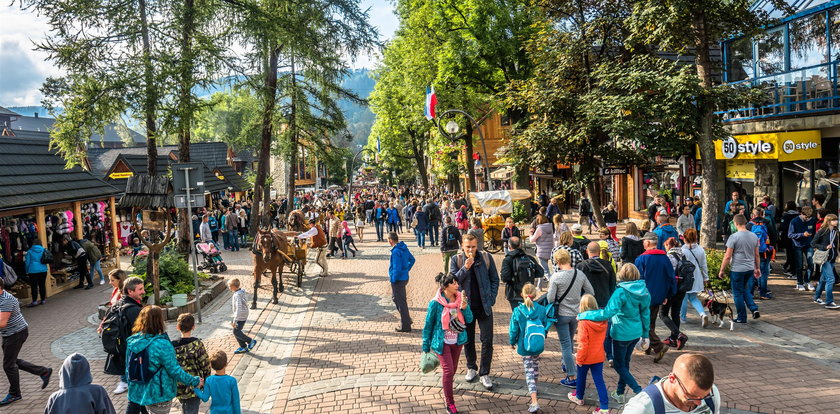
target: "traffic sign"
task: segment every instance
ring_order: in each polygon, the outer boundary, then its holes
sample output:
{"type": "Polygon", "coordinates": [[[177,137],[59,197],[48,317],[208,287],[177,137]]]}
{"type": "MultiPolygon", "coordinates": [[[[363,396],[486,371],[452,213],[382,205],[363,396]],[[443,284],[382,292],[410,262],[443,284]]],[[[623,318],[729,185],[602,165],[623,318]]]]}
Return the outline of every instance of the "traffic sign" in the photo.
{"type": "Polygon", "coordinates": [[[187,184],[186,177],[189,177],[189,194],[204,194],[204,167],[203,163],[194,163],[181,163],[172,165],[173,177],[173,187],[175,195],[185,195],[188,193],[186,188],[187,184]],[[184,173],[189,170],[189,174],[184,173]]]}

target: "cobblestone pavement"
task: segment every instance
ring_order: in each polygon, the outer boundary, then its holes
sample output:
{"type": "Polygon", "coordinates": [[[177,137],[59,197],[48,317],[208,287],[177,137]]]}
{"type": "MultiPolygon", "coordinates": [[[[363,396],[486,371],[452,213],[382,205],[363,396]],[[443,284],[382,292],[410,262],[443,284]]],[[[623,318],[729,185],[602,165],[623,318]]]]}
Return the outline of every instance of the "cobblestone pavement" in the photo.
{"type": "MultiPolygon", "coordinates": [[[[286,289],[278,304],[270,304],[270,283],[264,280],[256,310],[252,310],[246,330],[260,342],[252,354],[232,356],[229,372],[238,379],[244,413],[282,413],[441,412],[443,408],[439,373],[421,375],[417,368],[425,309],[435,290],[434,275],[443,269],[438,248],[419,249],[408,243],[417,260],[408,288],[414,332],[407,334],[393,332],[397,322],[387,275],[389,250],[387,243],[369,242],[358,243],[362,253],[355,259],[330,259],[330,277],[317,278],[318,265],[309,265],[302,289],[292,286],[292,277],[285,275],[286,289]]],[[[717,382],[729,413],[757,412],[768,413],[834,412],[840,393],[840,338],[830,329],[838,314],[813,305],[807,295],[793,290],[791,281],[775,274],[770,281],[778,299],[761,302],[762,318],[734,329],[701,329],[695,314],[684,327],[690,338],[686,351],[706,354],[715,362],[717,382]]],[[[32,328],[21,358],[57,368],[69,352],[82,352],[90,357],[95,382],[112,390],[117,378],[101,374],[104,355],[95,332],[95,304],[106,301],[110,288],[103,286],[87,291],[69,291],[48,299],[49,305],[23,311],[32,328]]],[[[463,382],[464,362],[462,357],[456,379],[456,401],[461,411],[475,413],[525,411],[527,400],[521,358],[507,346],[507,327],[510,311],[501,288],[494,315],[495,349],[491,373],[497,385],[492,392],[475,383],[463,382]]],[[[567,390],[558,383],[563,378],[557,334],[550,334],[541,364],[540,391],[542,413],[590,412],[597,396],[591,384],[587,392],[587,406],[579,407],[566,401],[567,390]]],[[[229,328],[229,295],[227,291],[204,312],[204,323],[197,328],[196,336],[203,338],[209,349],[233,350],[236,346],[229,328]]],[[[45,390],[39,390],[39,379],[22,372],[24,400],[2,410],[3,414],[41,412],[50,393],[57,388],[57,379],[45,390]]],[[[681,351],[671,350],[660,364],[653,364],[650,356],[635,354],[630,369],[641,383],[655,375],[665,375],[681,351]]],[[[253,291],[249,252],[224,253],[230,269],[224,277],[239,277],[248,291],[253,291]]],[[[125,395],[112,397],[119,413],[125,411],[125,395]]],[[[604,370],[610,390],[618,379],[612,369],[604,370]]],[[[5,377],[0,375],[0,388],[6,387],[5,377]]]]}

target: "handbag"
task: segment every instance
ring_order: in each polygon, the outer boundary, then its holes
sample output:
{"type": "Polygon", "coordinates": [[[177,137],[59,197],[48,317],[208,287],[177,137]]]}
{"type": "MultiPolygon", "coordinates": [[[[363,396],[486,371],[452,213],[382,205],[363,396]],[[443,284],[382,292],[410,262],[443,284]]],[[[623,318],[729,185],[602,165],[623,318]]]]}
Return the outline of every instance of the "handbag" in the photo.
{"type": "Polygon", "coordinates": [[[436,355],[430,352],[422,352],[420,360],[420,368],[422,373],[426,374],[435,370],[436,370],[440,363],[436,355]]]}
{"type": "MultiPolygon", "coordinates": [[[[828,261],[829,253],[828,249],[824,250],[816,249],[812,257],[812,262],[816,265],[822,265],[828,261]]],[[[833,244],[834,240],[833,236],[828,243],[833,244]]]]}

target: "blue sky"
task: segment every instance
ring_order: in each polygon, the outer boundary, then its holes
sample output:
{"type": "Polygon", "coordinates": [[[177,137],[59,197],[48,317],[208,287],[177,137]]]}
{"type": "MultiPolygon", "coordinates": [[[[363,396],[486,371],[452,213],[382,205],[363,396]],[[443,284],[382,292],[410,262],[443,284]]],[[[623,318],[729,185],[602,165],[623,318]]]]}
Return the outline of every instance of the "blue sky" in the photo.
{"type": "MultiPolygon", "coordinates": [[[[39,88],[48,76],[57,76],[62,74],[46,58],[46,53],[34,51],[33,43],[45,39],[48,28],[46,20],[29,11],[20,10],[16,5],[9,6],[7,2],[2,2],[0,6],[0,44],[0,107],[39,105],[42,98],[39,88]]],[[[369,9],[370,22],[379,29],[381,41],[390,39],[398,26],[398,20],[393,13],[393,6],[391,0],[361,0],[361,7],[369,9]]],[[[356,68],[372,68],[378,60],[378,56],[359,56],[352,65],[356,68]]]]}

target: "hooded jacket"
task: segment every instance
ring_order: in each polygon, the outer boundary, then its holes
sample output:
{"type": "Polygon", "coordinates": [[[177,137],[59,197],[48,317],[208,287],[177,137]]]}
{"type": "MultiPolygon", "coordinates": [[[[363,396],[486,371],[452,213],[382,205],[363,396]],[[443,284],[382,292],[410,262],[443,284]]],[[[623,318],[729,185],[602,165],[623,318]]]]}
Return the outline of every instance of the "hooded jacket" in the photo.
{"type": "Polygon", "coordinates": [[[529,241],[536,244],[536,256],[543,260],[548,260],[554,245],[552,223],[544,223],[538,225],[533,235],[529,237],[529,241]]]}
{"type": "Polygon", "coordinates": [[[579,322],[576,334],[577,352],[575,356],[576,364],[580,366],[601,363],[606,360],[605,350],[603,345],[605,340],[608,326],[606,321],[581,320],[579,322]]]}
{"type": "Polygon", "coordinates": [[[664,242],[670,238],[676,238],[679,242],[679,235],[676,229],[670,224],[666,223],[656,228],[653,232],[658,236],[657,249],[664,250],[664,242]]]}
{"type": "Polygon", "coordinates": [[[102,256],[101,252],[97,246],[89,240],[85,239],[81,239],[80,243],[82,247],[88,255],[88,259],[90,263],[94,263],[100,260],[102,256]]]}
{"type": "MultiPolygon", "coordinates": [[[[519,291],[525,283],[534,283],[534,277],[542,277],[542,274],[534,275],[528,281],[519,281],[519,283],[515,280],[516,276],[517,268],[522,260],[529,260],[536,264],[533,258],[527,255],[522,249],[519,248],[510,250],[506,253],[501,266],[500,278],[506,285],[505,296],[508,301],[523,301],[519,291]]],[[[518,276],[526,276],[521,274],[518,276]]]]}
{"type": "MultiPolygon", "coordinates": [[[[444,339],[445,332],[442,326],[442,314],[444,307],[434,299],[429,302],[424,327],[422,333],[422,352],[434,352],[439,355],[443,353],[444,339]]],[[[466,306],[461,312],[464,317],[464,322],[468,324],[472,322],[474,318],[470,306],[466,306]]],[[[466,329],[457,335],[457,345],[464,345],[467,341],[467,334],[466,329]]]]}
{"type": "Polygon", "coordinates": [[[408,280],[409,276],[409,272],[415,263],[415,259],[404,242],[400,241],[391,248],[389,271],[390,282],[393,283],[399,281],[408,280]]]}
{"type": "MultiPolygon", "coordinates": [[[[199,338],[191,337],[172,341],[176,354],[176,358],[179,364],[188,374],[206,378],[211,375],[211,369],[207,352],[203,343],[199,338]]],[[[179,383],[177,393],[177,399],[182,400],[192,398],[196,396],[190,387],[180,384],[179,383]]]]}
{"type": "Polygon", "coordinates": [[[422,210],[418,209],[414,214],[413,219],[417,219],[417,225],[414,230],[424,233],[426,232],[429,224],[428,220],[428,216],[422,210]]]}
{"type": "Polygon", "coordinates": [[[651,302],[650,295],[643,280],[620,282],[605,308],[599,310],[584,312],[578,315],[578,320],[602,321],[611,319],[610,335],[613,340],[628,341],[648,337],[650,325],[650,306],[651,302]]]}
{"type": "Polygon", "coordinates": [[[526,325],[528,320],[539,320],[542,325],[548,328],[548,322],[546,307],[534,302],[533,306],[529,308],[523,303],[516,307],[512,314],[509,326],[509,345],[516,345],[518,354],[524,356],[532,356],[541,354],[539,353],[525,351],[524,346],[526,325]]]}
{"type": "Polygon", "coordinates": [[[74,352],[64,360],[60,373],[59,389],[50,396],[45,408],[45,414],[115,414],[116,411],[105,389],[100,385],[92,384],[92,377],[89,363],[83,355],[74,352]]]}
{"type": "MultiPolygon", "coordinates": [[[[142,333],[137,333],[127,339],[127,351],[137,353],[145,349],[148,355],[150,370],[155,373],[149,382],[142,384],[131,384],[128,391],[128,397],[129,401],[145,406],[169,401],[176,397],[176,384],[180,383],[196,387],[200,382],[199,378],[190,375],[182,369],[177,360],[175,350],[167,334],[154,335],[142,333]]],[[[128,375],[128,365],[125,373],[128,375]]]]}
{"type": "Polygon", "coordinates": [[[639,271],[642,279],[645,283],[649,292],[651,305],[661,305],[667,299],[673,296],[677,291],[677,287],[674,269],[670,260],[664,250],[654,249],[646,251],[636,259],[635,264],[639,271]]]}
{"type": "Polygon", "coordinates": [[[805,221],[804,222],[799,215],[791,220],[788,230],[788,238],[791,239],[795,247],[810,247],[813,236],[816,232],[815,227],[816,220],[812,217],[805,221]],[[811,236],[805,236],[804,232],[808,232],[811,236]]]}
{"type": "Polygon", "coordinates": [[[43,256],[45,250],[44,247],[39,244],[34,244],[28,251],[25,257],[25,265],[26,273],[29,274],[43,273],[48,271],[47,265],[41,263],[41,259],[43,256]]]}
{"type": "Polygon", "coordinates": [[[605,260],[598,258],[590,258],[577,265],[577,269],[581,270],[586,276],[592,286],[597,303],[599,308],[604,308],[616,287],[616,275],[611,263],[605,260]]]}
{"type": "Polygon", "coordinates": [[[622,238],[620,250],[620,257],[622,262],[627,263],[633,263],[644,250],[643,242],[636,235],[629,235],[622,238]]]}

